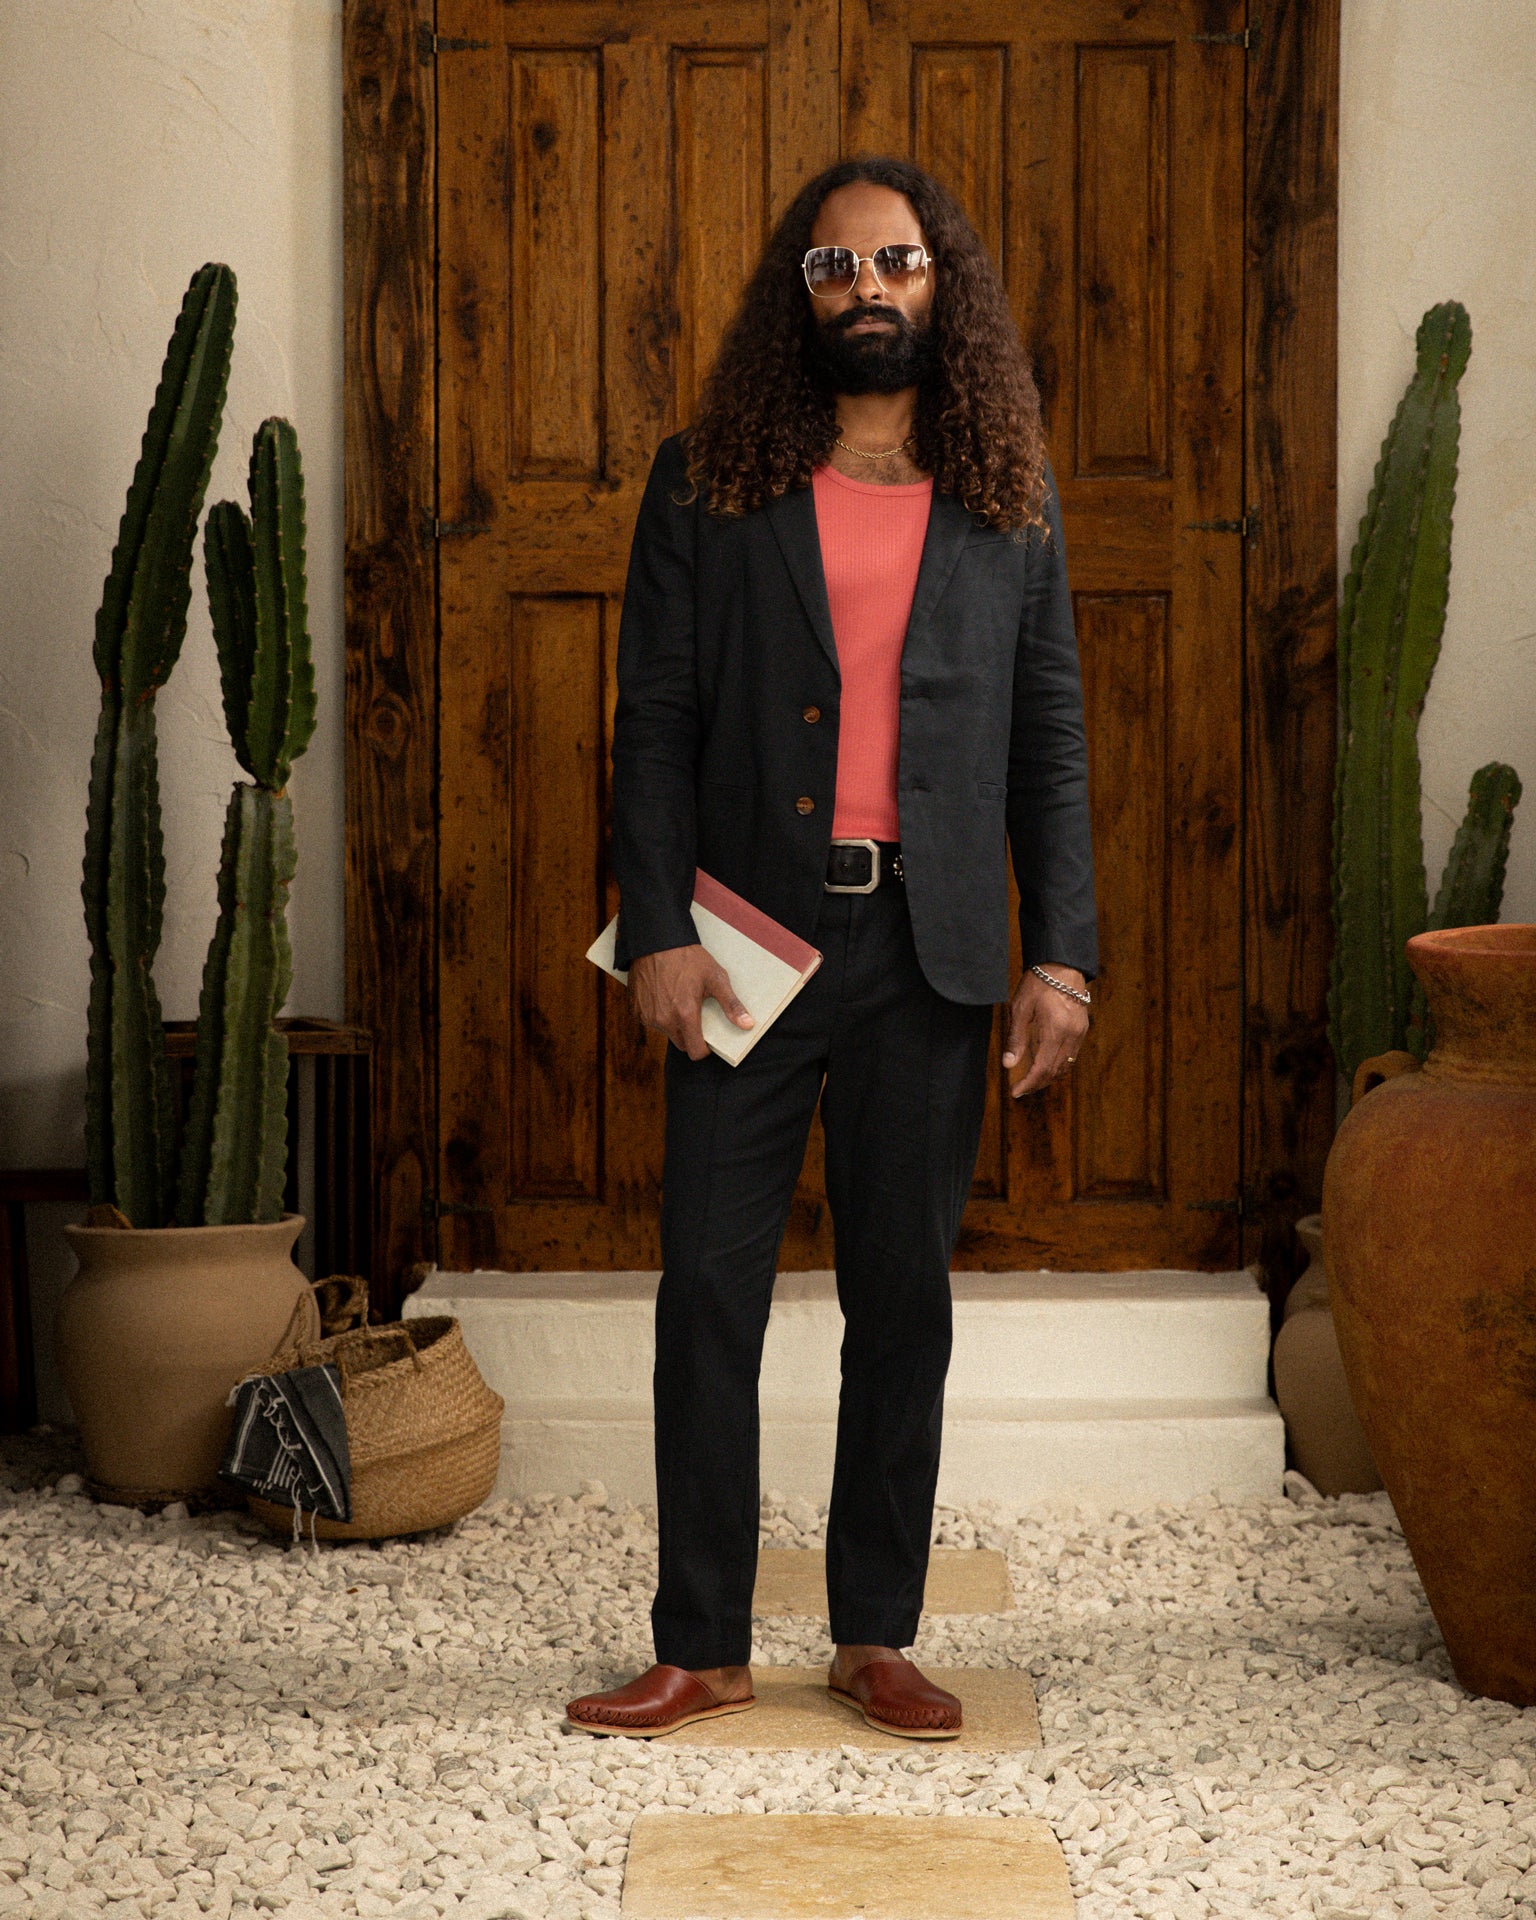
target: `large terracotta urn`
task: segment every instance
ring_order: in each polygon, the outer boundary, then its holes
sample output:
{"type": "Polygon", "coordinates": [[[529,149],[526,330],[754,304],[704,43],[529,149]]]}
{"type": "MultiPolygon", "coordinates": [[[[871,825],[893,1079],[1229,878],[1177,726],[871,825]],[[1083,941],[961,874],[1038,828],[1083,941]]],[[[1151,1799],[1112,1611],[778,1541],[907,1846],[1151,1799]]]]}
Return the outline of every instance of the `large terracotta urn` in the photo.
{"type": "Polygon", "coordinates": [[[143,1506],[204,1497],[214,1488],[232,1417],[226,1402],[233,1384],[275,1352],[297,1314],[296,1332],[318,1339],[319,1316],[309,1284],[291,1256],[305,1216],[291,1213],[272,1223],[138,1229],[108,1226],[67,1226],[63,1229],[80,1267],[61,1299],[56,1324],[56,1361],[80,1430],[93,1493],[109,1502],[143,1506]]]}
{"type": "Polygon", "coordinates": [[[1427,994],[1436,1041],[1421,1071],[1410,1054],[1364,1062],[1356,1077],[1355,1104],[1340,1128],[1327,1164],[1323,1192],[1323,1239],[1340,1347],[1353,1398],[1459,1678],[1470,1691],[1522,1705],[1536,1704],[1536,925],[1508,925],[1431,931],[1407,942],[1408,957],[1427,994]]]}

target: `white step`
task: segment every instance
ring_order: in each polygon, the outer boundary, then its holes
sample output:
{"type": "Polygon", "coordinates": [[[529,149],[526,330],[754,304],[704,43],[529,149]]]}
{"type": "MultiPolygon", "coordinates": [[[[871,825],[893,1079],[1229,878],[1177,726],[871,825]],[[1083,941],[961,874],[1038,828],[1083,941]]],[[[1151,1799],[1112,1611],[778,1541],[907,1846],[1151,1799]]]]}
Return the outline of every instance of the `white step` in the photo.
{"type": "MultiPolygon", "coordinates": [[[[1252,1273],[954,1273],[955,1341],[948,1381],[939,1499],[957,1506],[984,1499],[1021,1512],[1072,1503],[1101,1508],[1140,1506],[1210,1493],[1231,1499],[1278,1493],[1284,1462],[1283,1424],[1266,1391],[1269,1309],[1252,1273]]],[[[405,1303],[405,1317],[447,1312],[459,1317],[476,1363],[506,1403],[498,1496],[576,1492],[587,1478],[636,1503],[655,1501],[650,1429],[655,1273],[452,1273],[436,1270],[405,1303]]],[[[760,1377],[763,1488],[825,1503],[833,1455],[842,1321],[830,1272],[779,1275],[760,1377]]]]}

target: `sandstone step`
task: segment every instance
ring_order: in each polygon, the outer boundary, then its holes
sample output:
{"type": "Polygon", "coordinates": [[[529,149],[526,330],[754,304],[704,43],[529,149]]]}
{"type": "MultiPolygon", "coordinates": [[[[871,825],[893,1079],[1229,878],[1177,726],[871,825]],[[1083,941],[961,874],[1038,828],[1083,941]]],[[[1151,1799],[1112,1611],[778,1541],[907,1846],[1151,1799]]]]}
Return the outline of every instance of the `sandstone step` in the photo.
{"type": "MultiPolygon", "coordinates": [[[[1228,1273],[954,1274],[955,1343],[948,1383],[939,1498],[954,1505],[985,1499],[1020,1512],[1069,1502],[1098,1507],[1140,1506],[1207,1493],[1239,1498],[1278,1492],[1283,1466],[1283,1426],[1266,1392],[1269,1310],[1252,1272],[1228,1273]]],[[[650,1418],[654,1273],[452,1273],[438,1270],[406,1301],[406,1316],[448,1312],[458,1316],[478,1365],[507,1404],[498,1495],[577,1491],[587,1478],[630,1500],[654,1500],[650,1418]]],[[[760,1389],[763,1488],[824,1503],[831,1473],[842,1323],[831,1273],[780,1274],[765,1347],[760,1389]]]]}

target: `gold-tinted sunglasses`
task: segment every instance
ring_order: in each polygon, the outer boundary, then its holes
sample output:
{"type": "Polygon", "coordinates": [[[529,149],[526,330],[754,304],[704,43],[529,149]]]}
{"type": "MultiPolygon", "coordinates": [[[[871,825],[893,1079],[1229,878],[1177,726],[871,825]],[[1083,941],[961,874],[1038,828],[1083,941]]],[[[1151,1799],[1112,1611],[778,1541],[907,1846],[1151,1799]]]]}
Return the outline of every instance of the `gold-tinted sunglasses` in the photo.
{"type": "Polygon", "coordinates": [[[811,247],[804,256],[803,273],[811,295],[822,298],[842,297],[857,285],[860,267],[867,259],[882,289],[893,294],[906,293],[926,280],[930,257],[925,248],[914,243],[896,243],[879,246],[872,256],[860,256],[851,248],[840,246],[811,247]]]}

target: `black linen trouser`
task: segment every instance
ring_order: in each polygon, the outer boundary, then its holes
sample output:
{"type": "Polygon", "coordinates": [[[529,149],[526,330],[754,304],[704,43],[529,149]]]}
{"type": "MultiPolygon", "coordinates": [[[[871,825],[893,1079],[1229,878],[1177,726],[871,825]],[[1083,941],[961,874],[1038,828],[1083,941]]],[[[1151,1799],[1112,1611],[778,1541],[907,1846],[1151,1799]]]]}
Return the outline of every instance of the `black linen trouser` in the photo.
{"type": "Polygon", "coordinates": [[[951,1335],[949,1264],[978,1153],[993,1007],[949,1002],[930,987],[918,966],[904,887],[888,884],[867,895],[825,894],[814,940],[825,956],[818,972],[737,1068],[667,1045],[665,1166],[661,1213],[663,1269],[657,1301],[654,1385],[660,1564],[652,1620],[657,1662],[693,1669],[748,1663],[759,1529],[759,1372],[777,1257],[819,1095],[825,1143],[826,1188],[834,1227],[837,1290],[846,1326],[826,1566],[833,1641],[906,1647],[915,1639],[923,1601],[951,1335]]]}

